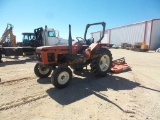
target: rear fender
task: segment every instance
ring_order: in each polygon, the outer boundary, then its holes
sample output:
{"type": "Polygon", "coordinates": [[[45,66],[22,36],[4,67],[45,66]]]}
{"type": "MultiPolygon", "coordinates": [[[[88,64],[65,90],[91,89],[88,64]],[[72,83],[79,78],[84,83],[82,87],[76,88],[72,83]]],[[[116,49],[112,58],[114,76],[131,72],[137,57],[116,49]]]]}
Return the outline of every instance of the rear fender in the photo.
{"type": "Polygon", "coordinates": [[[92,43],[89,47],[90,50],[93,55],[94,51],[95,51],[100,48],[104,48],[108,49],[106,48],[110,45],[109,44],[101,43],[92,43]]]}

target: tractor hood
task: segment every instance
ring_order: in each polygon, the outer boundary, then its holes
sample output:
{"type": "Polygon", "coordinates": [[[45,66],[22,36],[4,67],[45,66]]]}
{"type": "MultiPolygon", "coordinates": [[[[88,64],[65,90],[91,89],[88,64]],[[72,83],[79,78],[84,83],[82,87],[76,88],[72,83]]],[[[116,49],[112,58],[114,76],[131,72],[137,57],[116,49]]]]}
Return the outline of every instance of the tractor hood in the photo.
{"type": "MultiPolygon", "coordinates": [[[[36,52],[44,51],[53,50],[69,50],[69,46],[67,45],[60,45],[56,46],[44,46],[38,47],[36,48],[36,52]]],[[[72,48],[73,46],[76,47],[78,43],[74,41],[72,41],[72,48]]]]}
{"type": "Polygon", "coordinates": [[[38,47],[36,48],[36,52],[44,51],[53,50],[63,50],[61,49],[69,50],[69,46],[41,46],[43,47],[38,47]]]}
{"type": "MultiPolygon", "coordinates": [[[[58,51],[68,51],[69,54],[69,46],[67,45],[60,45],[62,46],[58,45],[60,46],[45,46],[37,47],[36,49],[36,53],[40,53],[42,51],[53,51],[51,52],[58,51]]],[[[72,43],[72,53],[75,54],[76,54],[76,53],[80,46],[78,45],[80,44],[74,41],[72,43]]]]}

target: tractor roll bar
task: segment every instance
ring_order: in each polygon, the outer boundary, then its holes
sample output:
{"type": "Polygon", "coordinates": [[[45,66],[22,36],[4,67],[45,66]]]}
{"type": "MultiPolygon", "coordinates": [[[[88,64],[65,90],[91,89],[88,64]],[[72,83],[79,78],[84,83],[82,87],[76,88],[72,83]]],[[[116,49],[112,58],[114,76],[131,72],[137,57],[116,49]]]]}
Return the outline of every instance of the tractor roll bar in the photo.
{"type": "Polygon", "coordinates": [[[102,35],[98,41],[96,42],[98,43],[104,38],[105,30],[106,23],[104,22],[99,22],[97,23],[88,24],[87,23],[86,28],[84,36],[84,40],[86,41],[86,37],[87,33],[89,27],[95,25],[102,25],[103,28],[102,35]]]}

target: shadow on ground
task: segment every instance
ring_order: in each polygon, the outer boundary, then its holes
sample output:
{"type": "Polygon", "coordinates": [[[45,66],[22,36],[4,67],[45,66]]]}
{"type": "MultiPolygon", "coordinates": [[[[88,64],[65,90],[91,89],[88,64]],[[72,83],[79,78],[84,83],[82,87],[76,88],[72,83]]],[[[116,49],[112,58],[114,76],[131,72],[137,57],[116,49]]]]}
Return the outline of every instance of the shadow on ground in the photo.
{"type": "MultiPolygon", "coordinates": [[[[87,74],[85,78],[84,78],[74,77],[70,85],[67,87],[63,89],[51,88],[47,90],[48,95],[54,100],[60,104],[63,105],[67,105],[82,99],[91,95],[95,95],[100,98],[106,101],[116,105],[118,107],[116,104],[109,100],[106,96],[99,93],[97,92],[103,91],[107,91],[108,89],[112,89],[117,91],[120,90],[131,90],[136,87],[140,85],[139,83],[133,82],[127,79],[121,77],[113,76],[110,75],[106,77],[100,78],[96,78],[88,74],[87,74]]],[[[121,109],[120,106],[119,108],[121,109]]],[[[82,76],[84,77],[84,75],[82,76]]]]}
{"type": "MultiPolygon", "coordinates": [[[[107,76],[102,78],[96,78],[89,72],[88,72],[82,71],[84,72],[76,73],[76,76],[74,74],[74,77],[69,86],[63,89],[58,89],[54,87],[49,89],[46,91],[51,98],[57,102],[62,105],[68,105],[75,102],[87,97],[91,95],[94,95],[103,100],[112,104],[118,108],[122,111],[128,113],[127,111],[123,110],[123,108],[122,108],[112,101],[108,99],[106,95],[102,94],[101,91],[106,91],[109,89],[116,90],[114,91],[125,90],[131,90],[137,87],[158,92],[160,92],[159,90],[157,90],[147,87],[143,86],[136,82],[131,81],[128,79],[121,77],[110,75],[107,76]],[[81,77],[77,76],[78,75],[82,76],[81,77]]],[[[37,82],[41,84],[51,84],[51,79],[49,76],[48,78],[38,79],[37,82]]]]}
{"type": "MultiPolygon", "coordinates": [[[[73,72],[77,74],[75,75],[69,86],[63,89],[58,89],[54,87],[49,89],[46,91],[51,98],[57,102],[62,105],[68,105],[82,99],[87,97],[91,95],[94,95],[103,100],[112,104],[118,108],[122,111],[128,113],[127,111],[123,110],[123,108],[122,108],[112,101],[108,99],[106,95],[102,94],[101,91],[106,91],[109,89],[116,90],[114,91],[125,90],[131,90],[137,87],[143,88],[144,89],[151,90],[156,92],[160,92],[160,91],[155,89],[143,86],[136,82],[131,81],[128,79],[121,77],[110,75],[107,76],[102,78],[96,78],[90,73],[92,72],[81,71],[83,72],[73,72]]],[[[42,80],[40,77],[37,81],[38,83],[43,84],[51,84],[51,79],[50,77],[48,78],[43,78],[42,80]]]]}

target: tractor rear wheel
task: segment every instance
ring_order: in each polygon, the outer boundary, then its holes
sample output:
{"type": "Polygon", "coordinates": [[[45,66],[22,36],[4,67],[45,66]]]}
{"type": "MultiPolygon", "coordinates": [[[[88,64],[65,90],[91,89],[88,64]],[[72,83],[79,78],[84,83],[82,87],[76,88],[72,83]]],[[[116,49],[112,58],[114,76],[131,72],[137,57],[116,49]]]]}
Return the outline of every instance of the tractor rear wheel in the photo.
{"type": "Polygon", "coordinates": [[[37,63],[34,68],[34,72],[37,77],[44,78],[48,77],[51,73],[53,71],[49,68],[45,67],[40,67],[39,63],[37,63]]]}
{"type": "Polygon", "coordinates": [[[93,56],[91,64],[91,70],[93,71],[94,75],[98,77],[102,77],[106,75],[107,75],[108,71],[109,73],[112,65],[112,55],[110,51],[108,49],[104,48],[101,48],[97,50],[93,55],[93,56]]]}
{"type": "Polygon", "coordinates": [[[69,85],[69,84],[72,79],[72,70],[71,72],[70,68],[66,67],[58,67],[58,68],[53,71],[55,72],[53,72],[51,77],[51,81],[54,86],[58,88],[63,88],[69,85]]]}

